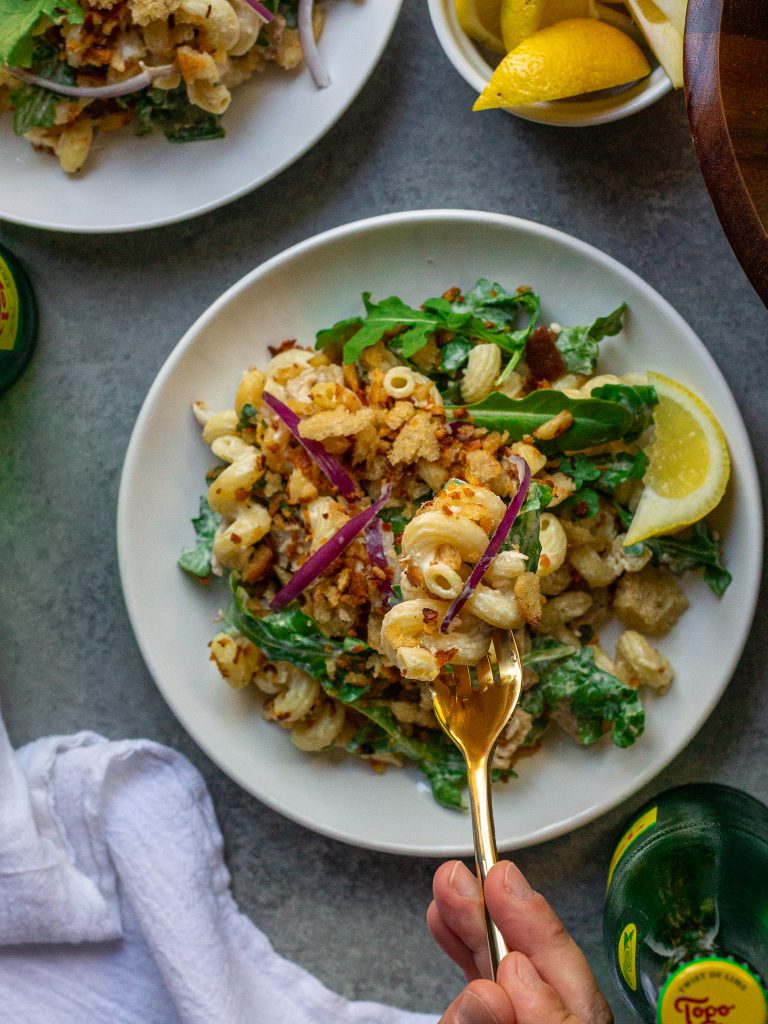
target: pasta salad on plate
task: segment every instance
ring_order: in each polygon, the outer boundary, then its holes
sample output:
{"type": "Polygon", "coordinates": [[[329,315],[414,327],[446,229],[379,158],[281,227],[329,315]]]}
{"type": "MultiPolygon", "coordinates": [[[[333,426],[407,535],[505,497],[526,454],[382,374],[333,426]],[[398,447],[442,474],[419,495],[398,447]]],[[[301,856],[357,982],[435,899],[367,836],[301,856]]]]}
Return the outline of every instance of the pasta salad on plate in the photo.
{"type": "Polygon", "coordinates": [[[63,0],[0,0],[0,111],[11,112],[13,131],[37,148],[56,155],[64,172],[75,173],[85,165],[96,133],[114,131],[131,124],[139,136],[159,129],[171,143],[223,138],[221,117],[231,102],[231,90],[254,75],[273,67],[288,73],[306,63],[318,88],[331,84],[316,47],[324,22],[324,4],[311,0],[63,0]]]}
{"type": "Polygon", "coordinates": [[[196,544],[182,552],[180,567],[205,583],[228,573],[232,599],[210,644],[210,656],[229,685],[260,691],[262,716],[289,731],[293,744],[307,753],[339,748],[379,769],[417,763],[439,804],[460,808],[465,777],[463,760],[434,719],[428,683],[455,664],[474,664],[489,651],[491,628],[513,629],[524,664],[523,697],[495,752],[494,778],[510,779],[517,759],[536,753],[549,730],[562,730],[586,747],[607,739],[622,749],[638,741],[645,725],[644,692],[666,693],[675,669],[654,643],[677,623],[689,603],[677,577],[699,567],[716,596],[730,585],[716,533],[704,518],[721,500],[729,474],[728,454],[717,421],[696,396],[662,375],[640,371],[620,376],[597,370],[600,341],[623,331],[624,306],[577,327],[539,323],[540,297],[527,285],[511,291],[486,278],[464,293],[456,286],[414,308],[395,296],[376,302],[365,292],[363,313],[318,332],[314,349],[276,338],[267,365],[245,370],[230,408],[211,410],[199,399],[192,408],[215,458],[195,525],[196,544]],[[621,626],[613,651],[601,644],[601,629],[609,622],[621,626]],[[685,455],[698,429],[703,435],[701,452],[685,455]]]}

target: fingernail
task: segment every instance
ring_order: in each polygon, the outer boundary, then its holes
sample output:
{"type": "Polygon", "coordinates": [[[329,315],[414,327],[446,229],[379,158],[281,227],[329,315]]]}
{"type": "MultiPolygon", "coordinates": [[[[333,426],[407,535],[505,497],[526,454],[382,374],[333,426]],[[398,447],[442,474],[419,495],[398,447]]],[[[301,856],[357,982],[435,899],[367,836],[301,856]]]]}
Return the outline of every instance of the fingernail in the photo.
{"type": "Polygon", "coordinates": [[[518,977],[523,984],[530,988],[535,988],[542,984],[541,979],[536,969],[527,957],[521,955],[516,958],[516,972],[518,977]]]}
{"type": "Polygon", "coordinates": [[[477,880],[465,866],[461,862],[457,862],[451,874],[449,881],[451,885],[463,898],[475,900],[479,897],[479,885],[477,880]]]}
{"type": "Polygon", "coordinates": [[[498,1024],[498,1019],[495,1013],[486,1005],[484,1001],[468,989],[464,994],[458,1009],[457,1024],[498,1024]]]}
{"type": "Polygon", "coordinates": [[[519,900],[527,900],[531,898],[535,895],[534,891],[518,868],[514,864],[510,862],[507,866],[505,871],[504,880],[505,887],[512,896],[519,900]]]}

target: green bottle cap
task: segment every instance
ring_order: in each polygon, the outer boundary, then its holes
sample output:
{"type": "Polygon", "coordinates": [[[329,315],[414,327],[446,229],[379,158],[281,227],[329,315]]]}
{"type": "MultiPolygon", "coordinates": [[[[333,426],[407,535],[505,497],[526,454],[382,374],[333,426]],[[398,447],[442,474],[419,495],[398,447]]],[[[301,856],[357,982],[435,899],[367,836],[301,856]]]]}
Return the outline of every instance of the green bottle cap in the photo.
{"type": "Polygon", "coordinates": [[[6,390],[21,375],[33,354],[37,333],[37,309],[34,294],[26,273],[8,251],[0,246],[0,393],[6,390]]]}

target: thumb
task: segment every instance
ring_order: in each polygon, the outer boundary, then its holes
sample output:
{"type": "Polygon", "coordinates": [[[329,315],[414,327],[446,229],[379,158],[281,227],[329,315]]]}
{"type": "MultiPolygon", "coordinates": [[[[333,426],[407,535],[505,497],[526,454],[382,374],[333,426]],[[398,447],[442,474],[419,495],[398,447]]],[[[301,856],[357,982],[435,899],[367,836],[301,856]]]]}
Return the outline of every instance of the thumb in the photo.
{"type": "Polygon", "coordinates": [[[497,982],[506,992],[514,1009],[517,1024],[611,1024],[612,1016],[605,1006],[585,1009],[585,1016],[578,1016],[567,1009],[556,990],[542,979],[532,962],[524,955],[518,952],[512,952],[505,957],[499,968],[497,982]]]}

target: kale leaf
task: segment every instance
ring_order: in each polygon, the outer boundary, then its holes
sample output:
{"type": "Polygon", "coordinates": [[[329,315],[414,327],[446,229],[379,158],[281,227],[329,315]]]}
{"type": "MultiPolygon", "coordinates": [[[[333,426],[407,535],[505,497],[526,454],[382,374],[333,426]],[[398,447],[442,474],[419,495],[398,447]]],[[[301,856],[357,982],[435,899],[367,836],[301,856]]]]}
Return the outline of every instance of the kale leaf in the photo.
{"type": "Polygon", "coordinates": [[[141,94],[136,103],[135,110],[137,121],[137,134],[142,135],[147,134],[156,127],[162,130],[169,141],[178,143],[223,138],[225,133],[218,116],[209,113],[189,102],[184,84],[172,90],[164,90],[152,88],[141,94]]]}
{"type": "Polygon", "coordinates": [[[32,33],[42,18],[49,17],[56,25],[65,20],[70,24],[81,24],[84,19],[84,11],[75,0],[0,0],[0,66],[15,66],[27,68],[33,64],[36,38],[32,33]]]}
{"type": "Polygon", "coordinates": [[[633,413],[619,400],[604,400],[594,392],[592,397],[585,399],[573,399],[558,390],[543,389],[532,392],[521,399],[513,399],[499,392],[493,392],[481,401],[466,408],[476,425],[491,430],[508,431],[512,440],[520,440],[527,435],[533,435],[535,430],[565,409],[573,415],[573,424],[556,438],[548,441],[535,441],[538,448],[549,454],[561,451],[577,451],[623,438],[635,425],[633,413]]]}
{"type": "Polygon", "coordinates": [[[201,496],[199,504],[199,512],[198,517],[192,519],[196,537],[196,546],[183,549],[178,561],[179,566],[185,571],[197,577],[206,578],[212,574],[211,561],[214,536],[222,518],[209,507],[206,496],[201,496]]]}
{"type": "MultiPolygon", "coordinates": [[[[561,705],[576,718],[579,741],[585,744],[595,743],[603,734],[604,723],[611,723],[611,741],[618,747],[631,746],[644,731],[645,713],[637,690],[601,669],[595,664],[593,648],[580,647],[572,656],[542,663],[537,669],[539,680],[536,688],[540,691],[547,713],[561,705]]],[[[545,649],[556,643],[548,638],[534,641],[534,649],[545,649]]]]}
{"type": "Polygon", "coordinates": [[[599,352],[599,343],[604,337],[618,334],[623,326],[623,317],[627,306],[623,304],[606,316],[597,318],[591,325],[584,326],[562,327],[554,342],[562,357],[565,368],[568,372],[590,375],[594,373],[599,352]]]}

